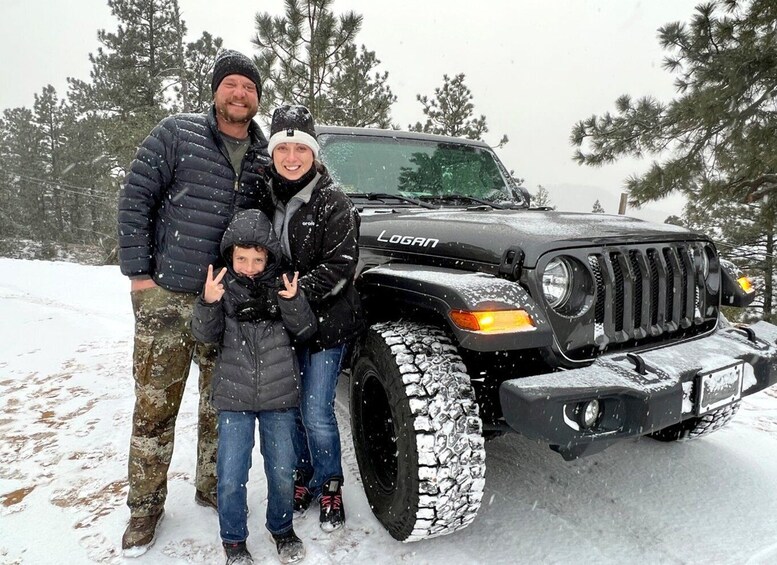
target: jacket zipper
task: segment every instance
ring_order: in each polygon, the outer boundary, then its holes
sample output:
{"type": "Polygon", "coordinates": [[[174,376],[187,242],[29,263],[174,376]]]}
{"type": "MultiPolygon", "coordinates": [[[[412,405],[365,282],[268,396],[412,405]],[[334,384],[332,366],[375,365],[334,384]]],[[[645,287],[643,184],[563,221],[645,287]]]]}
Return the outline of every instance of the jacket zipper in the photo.
{"type": "Polygon", "coordinates": [[[252,326],[252,335],[255,353],[254,355],[255,371],[256,379],[255,381],[256,385],[253,408],[254,408],[258,411],[261,404],[260,394],[261,386],[261,379],[259,357],[259,343],[257,339],[257,324],[250,322],[252,326]]]}
{"type": "Polygon", "coordinates": [[[245,154],[240,162],[240,171],[233,171],[235,174],[234,188],[233,189],[230,207],[230,216],[234,215],[235,209],[236,196],[239,190],[240,182],[241,174],[242,176],[243,165],[245,161],[245,154]]]}

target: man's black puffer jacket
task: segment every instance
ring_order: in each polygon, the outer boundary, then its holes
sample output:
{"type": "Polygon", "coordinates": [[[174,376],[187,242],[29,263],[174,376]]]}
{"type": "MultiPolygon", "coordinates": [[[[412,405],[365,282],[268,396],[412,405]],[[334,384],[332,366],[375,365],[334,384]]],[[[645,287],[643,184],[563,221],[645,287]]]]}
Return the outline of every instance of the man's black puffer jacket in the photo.
{"type": "Polygon", "coordinates": [[[228,271],[223,280],[225,291],[221,301],[206,304],[201,296],[196,300],[192,318],[192,332],[197,340],[207,343],[219,343],[219,351],[214,373],[211,396],[212,403],[217,410],[240,411],[254,411],[287,409],[298,405],[298,390],[299,370],[297,357],[292,348],[290,333],[300,340],[308,339],[316,330],[316,318],[301,290],[294,299],[283,299],[278,296],[282,251],[268,219],[256,209],[238,213],[225,233],[221,248],[228,271]],[[253,280],[236,274],[231,265],[231,249],[237,243],[244,245],[260,245],[268,250],[268,261],[265,271],[253,280]]]}
{"type": "Polygon", "coordinates": [[[150,276],[159,285],[169,290],[181,292],[199,292],[202,288],[207,267],[219,259],[219,243],[232,216],[239,210],[258,208],[271,215],[273,211],[272,199],[264,179],[270,160],[266,152],[267,141],[256,123],[252,121],[249,130],[251,144],[246,153],[238,179],[231,165],[226,148],[218,131],[214,108],[207,114],[179,114],[162,120],[139,147],[120,197],[118,219],[119,260],[122,273],[130,277],[150,276]]]}

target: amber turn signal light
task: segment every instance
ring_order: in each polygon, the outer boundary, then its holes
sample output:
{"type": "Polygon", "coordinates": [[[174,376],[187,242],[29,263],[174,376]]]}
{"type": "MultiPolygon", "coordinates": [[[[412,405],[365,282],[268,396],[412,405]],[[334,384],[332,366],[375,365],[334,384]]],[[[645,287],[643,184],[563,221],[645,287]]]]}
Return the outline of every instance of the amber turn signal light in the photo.
{"type": "Polygon", "coordinates": [[[748,276],[741,276],[737,281],[739,285],[742,290],[748,293],[753,292],[753,285],[748,276]]]}
{"type": "Polygon", "coordinates": [[[450,316],[455,325],[461,329],[491,333],[517,332],[534,330],[535,326],[529,314],[523,310],[474,311],[452,310],[450,316]]]}

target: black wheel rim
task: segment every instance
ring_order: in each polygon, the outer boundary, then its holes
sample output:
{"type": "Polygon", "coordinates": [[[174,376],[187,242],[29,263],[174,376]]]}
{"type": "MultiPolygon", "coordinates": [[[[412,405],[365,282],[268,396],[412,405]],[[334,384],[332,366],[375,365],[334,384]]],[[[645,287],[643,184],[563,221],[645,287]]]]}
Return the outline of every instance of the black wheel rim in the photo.
{"type": "Polygon", "coordinates": [[[385,390],[381,382],[373,372],[368,372],[364,377],[362,392],[362,426],[364,434],[363,441],[364,451],[368,460],[368,465],[374,474],[379,487],[387,494],[393,492],[396,486],[398,465],[396,436],[390,404],[385,390]]]}

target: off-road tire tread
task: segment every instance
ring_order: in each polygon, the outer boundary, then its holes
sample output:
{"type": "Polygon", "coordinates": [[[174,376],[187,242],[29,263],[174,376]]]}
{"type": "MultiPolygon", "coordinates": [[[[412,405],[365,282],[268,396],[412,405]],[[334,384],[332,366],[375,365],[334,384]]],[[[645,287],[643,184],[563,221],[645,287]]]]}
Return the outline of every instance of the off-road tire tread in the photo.
{"type": "MultiPolygon", "coordinates": [[[[466,367],[451,340],[443,330],[435,326],[417,323],[392,321],[375,324],[370,328],[367,343],[384,345],[384,354],[390,354],[397,369],[397,378],[402,378],[404,395],[400,402],[406,402],[414,421],[394,424],[405,426],[414,434],[418,473],[406,514],[391,517],[401,523],[383,523],[395,538],[408,542],[449,534],[468,526],[475,518],[481,503],[485,481],[485,453],[481,419],[466,367]]],[[[371,356],[382,354],[374,351],[365,353],[371,356]]]]}
{"type": "Polygon", "coordinates": [[[736,402],[712,411],[700,417],[692,418],[670,427],[652,433],[649,436],[657,440],[667,442],[674,441],[681,441],[697,439],[707,435],[720,429],[730,422],[739,410],[740,402],[736,402]]]}

